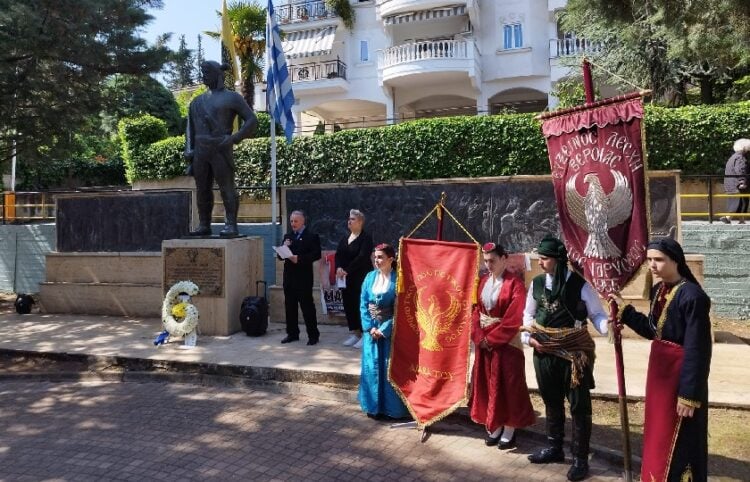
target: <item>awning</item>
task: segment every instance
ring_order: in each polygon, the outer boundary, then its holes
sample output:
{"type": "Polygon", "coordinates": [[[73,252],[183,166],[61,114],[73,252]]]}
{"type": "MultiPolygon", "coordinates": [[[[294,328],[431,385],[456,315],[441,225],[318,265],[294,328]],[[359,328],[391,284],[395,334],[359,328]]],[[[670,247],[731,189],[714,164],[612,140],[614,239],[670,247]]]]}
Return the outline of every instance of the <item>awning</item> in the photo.
{"type": "Polygon", "coordinates": [[[297,58],[330,54],[336,30],[336,26],[329,26],[322,28],[289,32],[287,33],[282,42],[284,53],[287,58],[297,58]]]}
{"type": "Polygon", "coordinates": [[[404,14],[399,14],[387,17],[384,18],[384,25],[390,25],[438,19],[447,17],[464,15],[466,12],[465,4],[460,6],[447,7],[411,12],[404,14]]]}

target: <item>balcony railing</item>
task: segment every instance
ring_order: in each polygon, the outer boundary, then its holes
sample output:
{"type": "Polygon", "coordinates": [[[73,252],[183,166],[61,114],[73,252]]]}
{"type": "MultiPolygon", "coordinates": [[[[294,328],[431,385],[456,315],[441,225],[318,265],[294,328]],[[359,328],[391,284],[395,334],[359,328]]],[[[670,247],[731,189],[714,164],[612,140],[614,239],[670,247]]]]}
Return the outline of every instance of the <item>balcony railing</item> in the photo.
{"type": "Polygon", "coordinates": [[[336,15],[333,10],[328,8],[323,0],[306,1],[277,6],[275,9],[276,15],[276,19],[279,24],[286,24],[335,17],[336,15]]]}
{"type": "Polygon", "coordinates": [[[346,80],[346,72],[347,68],[346,64],[338,60],[324,62],[300,64],[289,66],[292,82],[304,82],[325,79],[341,78],[346,80]]]}
{"type": "Polygon", "coordinates": [[[419,60],[438,59],[468,59],[467,40],[437,40],[431,41],[418,42],[391,47],[381,51],[382,59],[381,68],[419,60]]]}
{"type": "Polygon", "coordinates": [[[593,41],[583,38],[570,37],[572,38],[555,39],[551,40],[550,50],[553,58],[562,57],[588,55],[598,53],[602,51],[602,43],[597,41],[593,41]]]}

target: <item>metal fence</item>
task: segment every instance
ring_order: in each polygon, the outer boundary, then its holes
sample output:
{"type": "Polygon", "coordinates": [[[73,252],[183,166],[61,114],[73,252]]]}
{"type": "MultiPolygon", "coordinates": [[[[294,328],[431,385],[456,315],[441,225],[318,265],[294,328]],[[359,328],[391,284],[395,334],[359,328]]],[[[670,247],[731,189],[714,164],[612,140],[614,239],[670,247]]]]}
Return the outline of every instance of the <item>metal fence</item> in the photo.
{"type": "Polygon", "coordinates": [[[750,217],[749,213],[741,213],[727,212],[727,200],[733,198],[750,198],[750,192],[734,194],[725,193],[723,187],[723,181],[725,177],[731,177],[738,178],[747,176],[738,175],[728,176],[721,174],[713,175],[681,175],[682,189],[688,188],[692,191],[700,191],[680,193],[681,208],[679,213],[682,220],[707,220],[710,224],[727,215],[742,221],[750,217]]]}

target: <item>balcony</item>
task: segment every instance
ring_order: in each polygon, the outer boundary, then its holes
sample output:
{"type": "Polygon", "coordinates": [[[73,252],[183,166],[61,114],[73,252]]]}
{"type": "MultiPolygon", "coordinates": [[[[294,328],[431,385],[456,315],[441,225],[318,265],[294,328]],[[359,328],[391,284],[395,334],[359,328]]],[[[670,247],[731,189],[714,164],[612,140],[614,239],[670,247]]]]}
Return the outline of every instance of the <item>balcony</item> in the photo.
{"type": "Polygon", "coordinates": [[[293,65],[288,66],[294,91],[296,95],[313,94],[320,94],[342,92],[348,91],[347,70],[347,65],[339,60],[331,60],[333,61],[315,62],[293,65]]]}
{"type": "Polygon", "coordinates": [[[410,43],[391,47],[379,52],[379,70],[381,78],[381,83],[397,84],[401,82],[400,78],[408,79],[418,75],[421,81],[428,81],[431,76],[437,80],[442,77],[457,73],[467,73],[472,80],[472,83],[477,83],[480,70],[478,65],[479,55],[473,39],[462,39],[460,40],[434,40],[410,43]]]}
{"type": "MultiPolygon", "coordinates": [[[[446,0],[376,0],[376,13],[379,18],[384,18],[389,16],[412,11],[428,10],[445,6],[446,0]]],[[[467,0],[452,2],[451,6],[473,4],[474,0],[467,0]]]]}
{"type": "Polygon", "coordinates": [[[318,20],[336,17],[335,12],[327,7],[323,0],[317,0],[315,1],[305,1],[292,3],[275,7],[276,21],[280,25],[318,20]]]}
{"type": "Polygon", "coordinates": [[[571,37],[567,38],[550,40],[550,58],[572,57],[597,54],[602,51],[602,46],[601,42],[597,42],[582,38],[571,37]]]}

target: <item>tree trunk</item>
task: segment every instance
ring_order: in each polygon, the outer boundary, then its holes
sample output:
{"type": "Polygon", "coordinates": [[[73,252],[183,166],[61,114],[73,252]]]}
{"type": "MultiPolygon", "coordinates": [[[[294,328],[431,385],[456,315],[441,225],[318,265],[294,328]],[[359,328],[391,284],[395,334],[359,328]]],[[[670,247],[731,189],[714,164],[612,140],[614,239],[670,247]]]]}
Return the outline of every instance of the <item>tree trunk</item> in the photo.
{"type": "Polygon", "coordinates": [[[712,78],[708,76],[703,76],[699,79],[701,98],[701,102],[704,104],[715,104],[713,92],[714,83],[712,78]]]}

